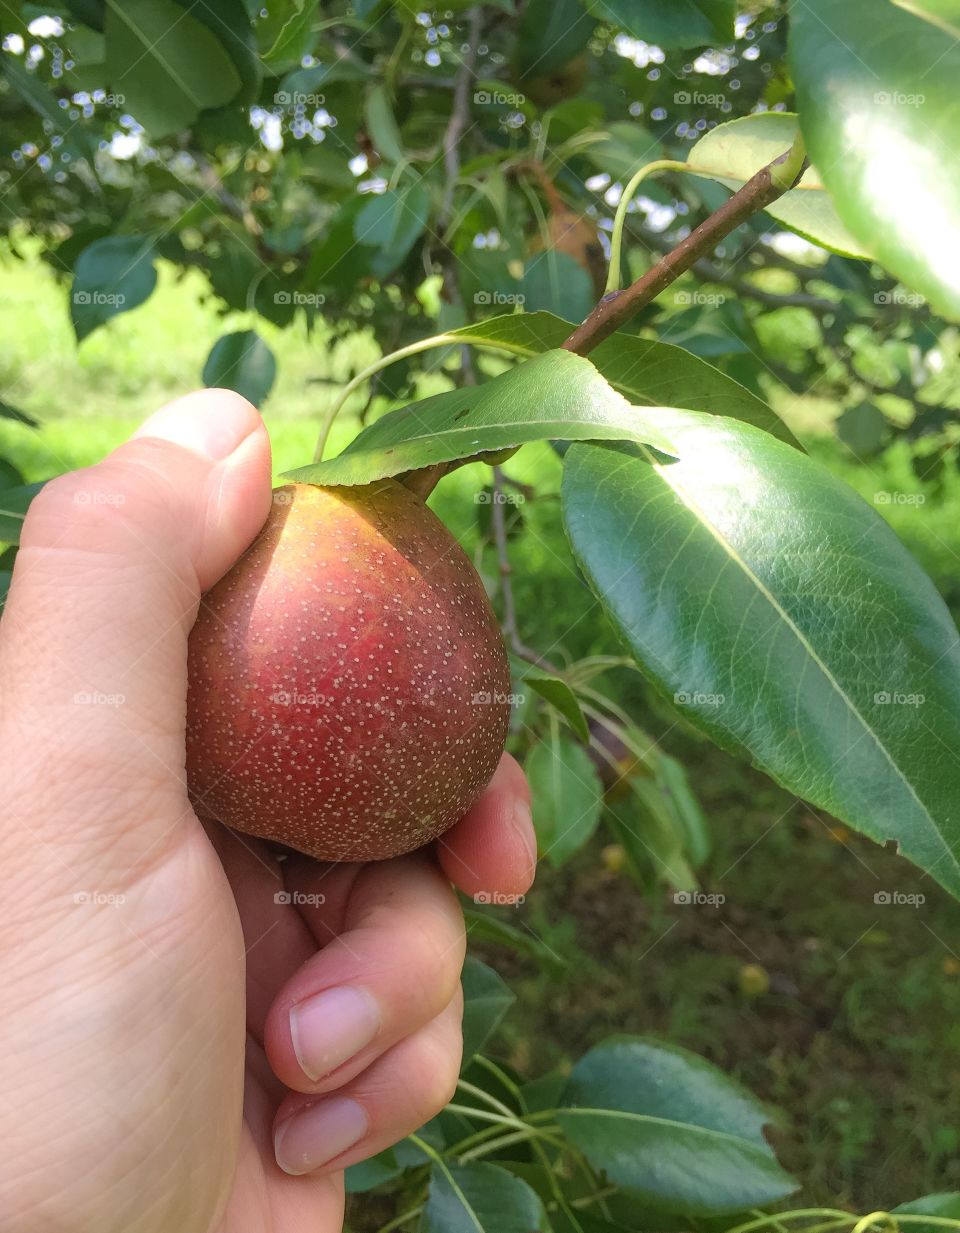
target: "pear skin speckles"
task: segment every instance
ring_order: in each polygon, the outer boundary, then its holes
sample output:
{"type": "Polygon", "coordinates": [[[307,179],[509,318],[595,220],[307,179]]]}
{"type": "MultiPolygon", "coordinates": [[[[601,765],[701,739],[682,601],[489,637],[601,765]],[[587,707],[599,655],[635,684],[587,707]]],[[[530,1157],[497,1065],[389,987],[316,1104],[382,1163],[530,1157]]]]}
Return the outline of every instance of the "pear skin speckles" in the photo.
{"type": "Polygon", "coordinates": [[[356,861],[387,858],[420,847],[461,818],[491,777],[503,750],[509,717],[509,667],[496,622],[479,578],[455,539],[419,498],[393,479],[361,487],[293,485],[278,489],[265,527],[243,558],[203,599],[189,647],[187,766],[190,795],[198,811],[239,830],[283,843],[320,859],[356,861]]]}

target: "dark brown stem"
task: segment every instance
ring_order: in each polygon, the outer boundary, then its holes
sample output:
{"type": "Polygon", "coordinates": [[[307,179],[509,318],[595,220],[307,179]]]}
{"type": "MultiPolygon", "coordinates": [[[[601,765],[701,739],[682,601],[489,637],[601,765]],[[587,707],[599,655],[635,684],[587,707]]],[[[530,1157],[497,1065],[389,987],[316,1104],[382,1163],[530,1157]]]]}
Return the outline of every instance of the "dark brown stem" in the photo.
{"type": "MultiPolygon", "coordinates": [[[[634,316],[729,234],[755,213],[769,205],[797,182],[799,175],[789,184],[782,183],[772,170],[789,160],[790,150],[757,173],[719,208],[630,287],[605,296],[582,324],[576,328],[563,344],[563,348],[581,355],[587,354],[634,316]]],[[[804,161],[800,174],[807,167],[804,161]]]]}
{"type": "Polygon", "coordinates": [[[525,644],[520,636],[512,587],[512,568],[509,558],[504,504],[505,500],[504,487],[506,479],[500,467],[496,465],[493,470],[491,521],[498,563],[503,611],[502,631],[510,649],[516,656],[556,675],[558,669],[534,650],[525,644]]]}

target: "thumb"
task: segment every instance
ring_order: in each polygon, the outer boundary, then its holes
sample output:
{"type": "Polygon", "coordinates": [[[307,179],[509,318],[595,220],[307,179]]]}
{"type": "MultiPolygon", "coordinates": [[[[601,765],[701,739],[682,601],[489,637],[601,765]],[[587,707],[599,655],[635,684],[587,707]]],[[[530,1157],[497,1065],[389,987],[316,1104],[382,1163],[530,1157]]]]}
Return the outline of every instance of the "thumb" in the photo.
{"type": "Polygon", "coordinates": [[[261,528],[270,504],[270,450],[261,418],[245,399],[227,390],[207,390],[179,399],[151,417],[130,440],[97,465],[52,480],[36,497],[26,519],[0,632],[0,678],[6,682],[0,711],[0,749],[10,758],[15,800],[42,804],[53,826],[68,826],[82,797],[85,828],[95,823],[109,837],[115,808],[157,799],[144,792],[167,794],[185,814],[184,738],[187,640],[201,595],[231,566],[261,528]]]}

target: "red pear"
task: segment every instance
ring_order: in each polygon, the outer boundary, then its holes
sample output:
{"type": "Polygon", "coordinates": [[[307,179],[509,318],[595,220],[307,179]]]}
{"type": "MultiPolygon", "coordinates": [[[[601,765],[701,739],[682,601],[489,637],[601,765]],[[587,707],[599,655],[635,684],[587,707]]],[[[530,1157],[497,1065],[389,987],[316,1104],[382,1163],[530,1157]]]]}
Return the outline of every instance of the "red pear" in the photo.
{"type": "Polygon", "coordinates": [[[189,790],[197,811],[241,831],[280,842],[325,861],[361,861],[387,858],[419,847],[442,833],[464,814],[491,777],[504,747],[509,715],[509,668],[496,621],[478,575],[451,533],[413,493],[392,479],[365,486],[325,488],[300,483],[278,489],[264,529],[238,564],[203,598],[189,648],[187,763],[189,790]]]}

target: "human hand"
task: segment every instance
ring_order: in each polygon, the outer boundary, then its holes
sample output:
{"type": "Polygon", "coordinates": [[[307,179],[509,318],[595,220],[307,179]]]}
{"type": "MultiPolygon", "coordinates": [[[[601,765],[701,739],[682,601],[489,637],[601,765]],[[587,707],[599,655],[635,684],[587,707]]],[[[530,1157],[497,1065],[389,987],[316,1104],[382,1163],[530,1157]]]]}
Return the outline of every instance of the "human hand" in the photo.
{"type": "Polygon", "coordinates": [[[188,805],[184,771],[186,645],[200,596],[240,556],[265,519],[270,503],[270,448],[260,418],[244,400],[226,391],[204,391],[167,406],[103,463],[50,482],[29,513],[0,630],[0,756],[4,761],[5,808],[0,826],[0,983],[5,1011],[0,1021],[0,1207],[9,1233],[249,1233],[340,1230],[342,1222],[342,1169],[401,1138],[438,1112],[453,1091],[459,1065],[463,922],[450,881],[468,892],[523,893],[533,878],[535,848],[523,775],[507,756],[483,797],[434,850],[372,865],[323,866],[297,855],[281,860],[266,845],[213,824],[205,831],[188,805]]]}

